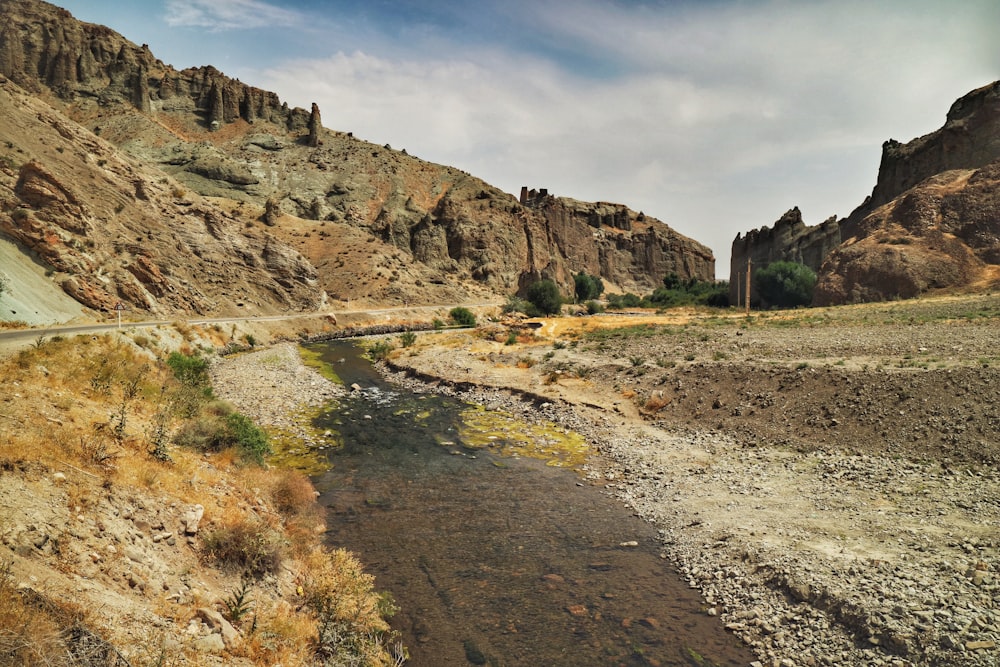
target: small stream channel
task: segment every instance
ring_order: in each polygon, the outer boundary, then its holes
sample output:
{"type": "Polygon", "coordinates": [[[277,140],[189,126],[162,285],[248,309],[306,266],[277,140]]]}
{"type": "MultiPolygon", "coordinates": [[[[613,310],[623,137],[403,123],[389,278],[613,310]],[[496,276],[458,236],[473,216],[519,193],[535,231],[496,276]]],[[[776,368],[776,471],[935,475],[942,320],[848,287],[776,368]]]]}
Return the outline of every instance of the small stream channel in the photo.
{"type": "Polygon", "coordinates": [[[496,413],[469,426],[469,415],[483,415],[467,404],[446,397],[408,392],[385,382],[350,343],[336,342],[312,346],[346,383],[361,386],[319,418],[317,425],[338,435],[344,445],[326,452],[332,468],[313,478],[327,511],[330,543],[357,552],[381,589],[391,592],[401,610],[391,621],[410,653],[412,667],[480,665],[512,666],[659,665],[748,665],[754,655],[701,609],[700,599],[659,555],[655,530],[568,468],[559,466],[558,445],[539,454],[549,462],[522,454],[535,445],[518,439],[557,440],[551,434],[528,436],[522,426],[496,413]]]}

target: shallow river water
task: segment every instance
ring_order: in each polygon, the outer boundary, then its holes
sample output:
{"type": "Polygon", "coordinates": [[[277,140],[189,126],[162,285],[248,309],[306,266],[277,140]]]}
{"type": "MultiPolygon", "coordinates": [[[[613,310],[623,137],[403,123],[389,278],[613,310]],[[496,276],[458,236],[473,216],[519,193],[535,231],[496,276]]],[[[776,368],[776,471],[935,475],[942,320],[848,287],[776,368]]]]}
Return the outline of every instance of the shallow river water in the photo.
{"type": "Polygon", "coordinates": [[[655,530],[571,470],[520,454],[533,443],[516,442],[525,438],[542,439],[499,414],[469,425],[470,405],[449,398],[408,392],[385,383],[348,343],[330,343],[314,347],[346,383],[363,387],[335,405],[317,423],[340,437],[343,446],[326,451],[333,468],[313,479],[328,510],[329,542],[357,552],[381,589],[389,591],[401,609],[391,621],[410,653],[409,666],[515,665],[748,665],[754,656],[703,609],[698,595],[687,587],[658,552],[655,530]]]}

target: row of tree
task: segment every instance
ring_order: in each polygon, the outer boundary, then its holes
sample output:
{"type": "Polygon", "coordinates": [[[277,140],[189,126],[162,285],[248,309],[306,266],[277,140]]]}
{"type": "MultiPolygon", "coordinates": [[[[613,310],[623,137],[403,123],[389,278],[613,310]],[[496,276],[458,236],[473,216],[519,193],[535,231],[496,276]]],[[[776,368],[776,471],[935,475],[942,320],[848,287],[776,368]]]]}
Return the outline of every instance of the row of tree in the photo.
{"type": "MultiPolygon", "coordinates": [[[[696,278],[682,279],[675,272],[663,277],[662,285],[644,297],[631,293],[608,295],[606,302],[609,309],[640,307],[661,309],[682,306],[695,306],[726,307],[730,306],[728,281],[707,281],[696,278]]],[[[805,265],[792,262],[775,262],[755,273],[753,278],[762,308],[803,306],[811,303],[817,275],[805,265]]],[[[508,303],[506,310],[517,310],[533,316],[558,314],[566,301],[556,283],[549,279],[542,279],[528,286],[524,300],[513,296],[508,303]]],[[[606,289],[600,278],[582,271],[574,276],[574,303],[586,305],[589,312],[597,312],[604,307],[597,302],[606,289]]]]}

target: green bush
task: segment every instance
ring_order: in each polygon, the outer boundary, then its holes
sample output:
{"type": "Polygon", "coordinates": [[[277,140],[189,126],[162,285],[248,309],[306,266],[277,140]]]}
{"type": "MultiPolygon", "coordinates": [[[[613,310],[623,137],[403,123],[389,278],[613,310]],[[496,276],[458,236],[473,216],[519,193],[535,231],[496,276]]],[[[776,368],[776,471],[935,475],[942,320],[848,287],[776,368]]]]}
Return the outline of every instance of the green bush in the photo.
{"type": "Polygon", "coordinates": [[[779,261],[770,264],[766,267],[757,271],[753,279],[763,307],[793,307],[803,305],[809,305],[812,301],[813,293],[817,279],[816,275],[809,267],[795,262],[779,261]]]}
{"type": "Polygon", "coordinates": [[[171,369],[175,377],[184,385],[190,388],[198,390],[206,396],[211,396],[211,387],[207,360],[198,355],[188,355],[175,351],[170,354],[166,362],[171,369]]]}
{"type": "Polygon", "coordinates": [[[586,307],[588,314],[592,315],[601,313],[605,311],[604,305],[597,301],[593,300],[586,301],[586,307]]]}
{"type": "Polygon", "coordinates": [[[173,441],[177,446],[203,451],[217,452],[231,447],[237,449],[242,459],[258,464],[263,464],[265,458],[271,451],[266,433],[245,416],[220,403],[214,403],[200,415],[185,422],[174,436],[173,441]]]}
{"type": "Polygon", "coordinates": [[[615,294],[609,295],[608,300],[608,308],[614,310],[626,308],[634,308],[643,305],[642,300],[638,295],[629,292],[621,295],[615,294]]]}
{"type": "Polygon", "coordinates": [[[718,307],[728,307],[729,303],[728,293],[729,289],[729,281],[705,281],[693,277],[683,281],[676,273],[671,273],[663,278],[663,287],[657,288],[654,292],[643,299],[644,305],[656,308],[668,308],[680,306],[703,305],[718,307]]]}
{"type": "Polygon", "coordinates": [[[459,325],[467,327],[472,327],[476,326],[476,317],[470,310],[464,307],[454,307],[449,313],[450,318],[459,325]]]}
{"type": "Polygon", "coordinates": [[[267,434],[247,417],[237,412],[233,412],[226,417],[226,425],[227,433],[243,458],[258,464],[263,464],[265,456],[271,453],[267,434]]]}
{"type": "Polygon", "coordinates": [[[545,315],[554,315],[560,313],[563,301],[558,286],[552,280],[544,279],[532,284],[528,289],[526,295],[527,300],[535,307],[540,314],[545,315]]]}
{"type": "Polygon", "coordinates": [[[508,299],[502,309],[502,313],[511,313],[516,312],[527,313],[529,308],[532,306],[526,300],[514,295],[508,297],[508,299]]]}
{"type": "Polygon", "coordinates": [[[405,331],[400,337],[401,346],[405,348],[412,346],[415,342],[417,337],[415,333],[411,331],[405,331]]]}
{"type": "Polygon", "coordinates": [[[582,271],[574,276],[574,282],[576,299],[577,303],[582,303],[600,297],[604,290],[604,286],[602,281],[599,277],[586,274],[582,271]]]}
{"type": "Polygon", "coordinates": [[[387,340],[379,340],[366,345],[366,354],[371,361],[382,361],[387,358],[394,348],[391,342],[387,340]]]}

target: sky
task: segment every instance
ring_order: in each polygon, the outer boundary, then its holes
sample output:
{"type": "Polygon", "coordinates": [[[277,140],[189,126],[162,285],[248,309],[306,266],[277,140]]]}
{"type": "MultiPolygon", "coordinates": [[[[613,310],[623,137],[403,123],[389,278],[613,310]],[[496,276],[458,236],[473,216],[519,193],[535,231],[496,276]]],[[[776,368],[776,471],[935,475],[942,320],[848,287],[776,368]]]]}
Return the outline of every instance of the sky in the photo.
{"type": "Polygon", "coordinates": [[[324,126],[468,172],[516,196],[522,185],[577,199],[620,203],[659,219],[714,250],[719,278],[728,278],[731,246],[737,234],[772,224],[786,211],[798,205],[808,225],[847,215],[873,190],[884,140],[908,141],[942,127],[950,104],[969,91],[1000,79],[1000,3],[994,0],[408,0],[56,0],[80,20],[107,25],[177,69],[211,64],[231,77],[276,93],[293,108],[319,104],[324,126]]]}

